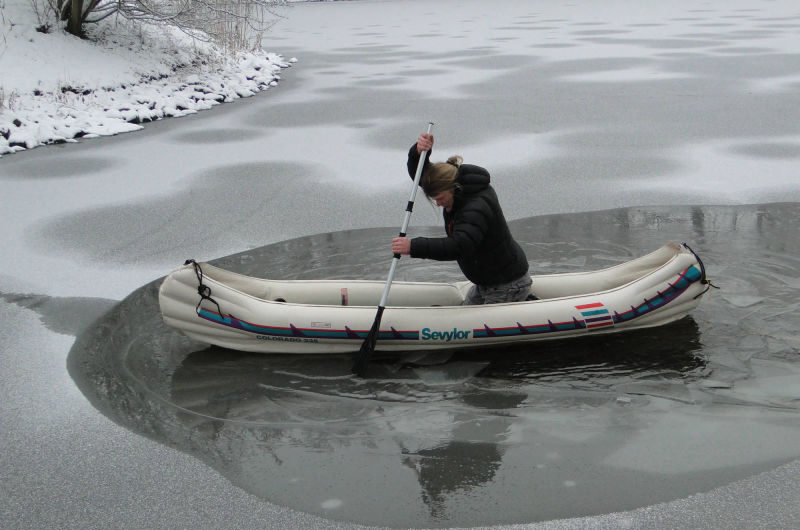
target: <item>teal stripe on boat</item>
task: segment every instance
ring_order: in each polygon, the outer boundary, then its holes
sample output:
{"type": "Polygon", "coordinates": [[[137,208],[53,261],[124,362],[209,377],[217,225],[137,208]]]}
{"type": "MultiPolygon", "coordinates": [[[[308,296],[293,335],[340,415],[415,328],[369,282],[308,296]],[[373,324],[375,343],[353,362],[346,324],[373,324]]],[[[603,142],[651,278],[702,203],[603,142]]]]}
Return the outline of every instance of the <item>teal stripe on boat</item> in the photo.
{"type": "Polygon", "coordinates": [[[608,314],[608,310],[604,309],[598,309],[600,310],[587,311],[583,311],[580,313],[584,316],[592,316],[597,315],[608,314]]]}

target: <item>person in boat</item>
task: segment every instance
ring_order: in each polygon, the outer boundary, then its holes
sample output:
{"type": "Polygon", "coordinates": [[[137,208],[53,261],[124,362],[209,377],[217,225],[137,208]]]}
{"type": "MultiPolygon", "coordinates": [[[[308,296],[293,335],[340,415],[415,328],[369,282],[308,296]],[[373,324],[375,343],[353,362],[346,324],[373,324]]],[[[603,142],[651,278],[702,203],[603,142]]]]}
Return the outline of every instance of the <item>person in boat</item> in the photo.
{"type": "Polygon", "coordinates": [[[446,237],[437,238],[419,237],[415,238],[395,237],[392,242],[392,253],[442,261],[456,260],[464,274],[473,284],[464,300],[464,305],[472,305],[522,301],[528,299],[532,282],[528,273],[529,265],[525,254],[510,232],[494,189],[490,184],[490,174],[485,168],[465,163],[460,156],[452,156],[445,162],[431,163],[430,158],[434,141],[433,135],[423,132],[408,153],[408,172],[413,180],[422,151],[427,152],[419,184],[428,198],[442,208],[446,237]]]}

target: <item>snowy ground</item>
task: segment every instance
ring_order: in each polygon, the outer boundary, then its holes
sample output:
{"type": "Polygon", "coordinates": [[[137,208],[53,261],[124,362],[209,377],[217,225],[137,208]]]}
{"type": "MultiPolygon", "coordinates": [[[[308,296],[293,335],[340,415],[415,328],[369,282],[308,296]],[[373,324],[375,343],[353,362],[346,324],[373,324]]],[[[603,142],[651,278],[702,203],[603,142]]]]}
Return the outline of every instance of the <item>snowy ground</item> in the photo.
{"type": "Polygon", "coordinates": [[[87,25],[88,39],[83,40],[69,34],[54,24],[49,32],[38,31],[42,26],[29,0],[3,0],[0,33],[0,155],[48,144],[135,131],[143,128],[140,124],[168,117],[180,117],[262,91],[278,84],[281,69],[291,65],[281,55],[266,52],[226,54],[211,44],[192,40],[182,32],[163,26],[147,26],[112,18],[95,25],[87,25]]]}

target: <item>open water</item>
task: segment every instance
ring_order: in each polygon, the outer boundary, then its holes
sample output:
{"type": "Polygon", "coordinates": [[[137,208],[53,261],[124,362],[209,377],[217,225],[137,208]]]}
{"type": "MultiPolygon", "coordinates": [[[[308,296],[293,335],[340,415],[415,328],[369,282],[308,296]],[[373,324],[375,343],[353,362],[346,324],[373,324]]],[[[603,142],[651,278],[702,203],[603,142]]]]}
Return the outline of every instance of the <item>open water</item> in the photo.
{"type": "MultiPolygon", "coordinates": [[[[702,258],[715,285],[691,316],[663,328],[569,341],[431,355],[402,354],[378,360],[367,380],[351,376],[352,355],[304,356],[247,354],[193,343],[159,321],[156,280],[134,292],[79,336],[67,359],[70,375],[95,407],[119,425],[195,456],[247,491],[269,502],[336,520],[399,527],[444,527],[520,523],[623,511],[680,498],[753,475],[800,457],[800,313],[798,307],[800,284],[800,204],[771,204],[750,206],[648,207],[534,217],[514,221],[511,228],[528,253],[533,273],[578,271],[609,266],[653,250],[667,240],[686,241],[702,258]]],[[[364,229],[302,237],[222,258],[215,263],[244,273],[279,279],[386,277],[390,229],[364,229]]],[[[460,280],[454,265],[404,259],[397,279],[460,280]]],[[[437,228],[424,228],[411,233],[439,233],[437,228]]]]}

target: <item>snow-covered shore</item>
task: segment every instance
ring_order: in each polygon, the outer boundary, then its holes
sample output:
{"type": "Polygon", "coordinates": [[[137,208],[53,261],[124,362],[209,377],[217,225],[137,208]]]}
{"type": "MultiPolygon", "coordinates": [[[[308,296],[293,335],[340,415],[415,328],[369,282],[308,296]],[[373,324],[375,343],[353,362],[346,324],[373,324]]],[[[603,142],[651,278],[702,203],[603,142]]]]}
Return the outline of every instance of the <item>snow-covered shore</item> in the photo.
{"type": "Polygon", "coordinates": [[[279,54],[262,51],[229,54],[214,45],[193,40],[179,31],[167,27],[131,23],[123,19],[113,18],[86,27],[89,37],[85,41],[52,26],[47,34],[38,30],[42,25],[29,0],[2,0],[0,24],[0,156],[46,144],[74,141],[78,138],[110,135],[142,129],[141,123],[168,117],[178,117],[204,110],[218,104],[253,95],[279,83],[281,70],[296,60],[287,60],[279,54]]]}

